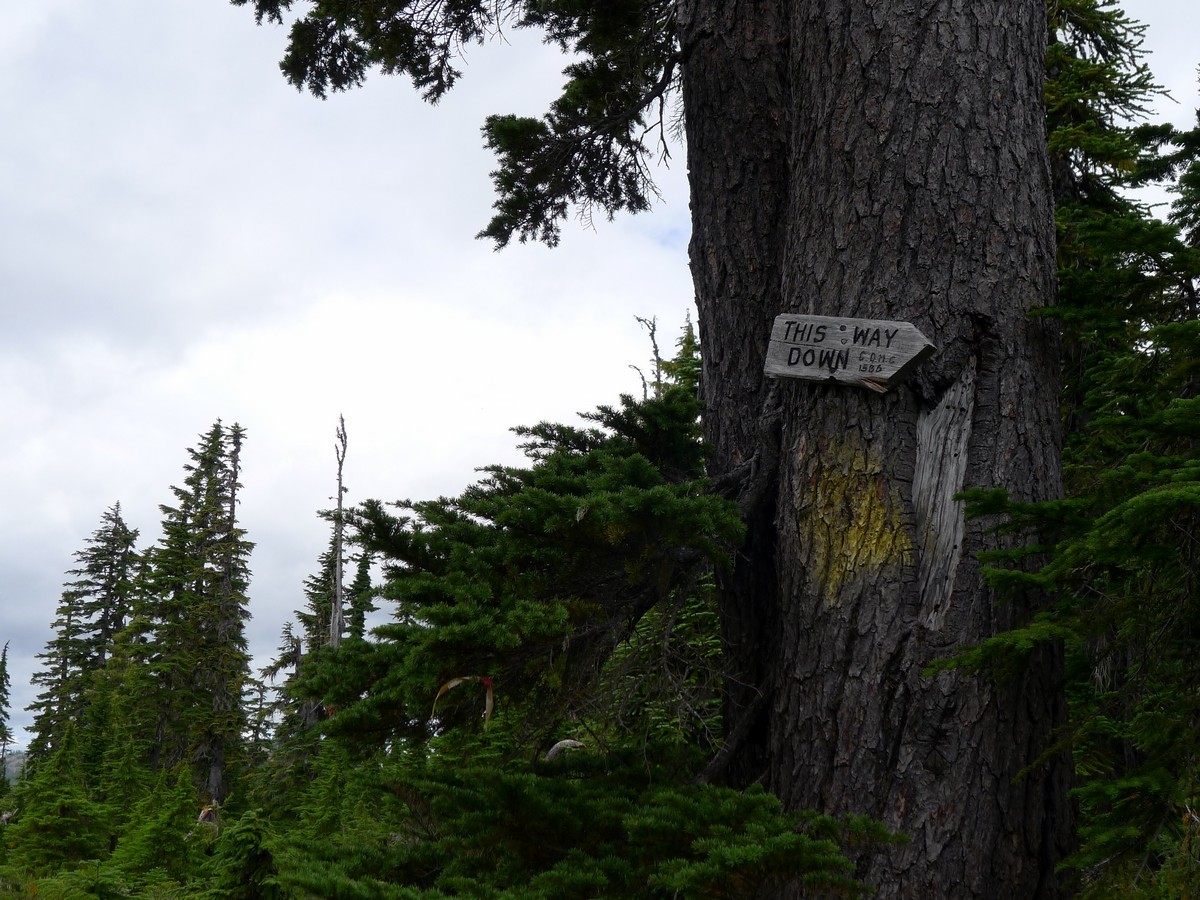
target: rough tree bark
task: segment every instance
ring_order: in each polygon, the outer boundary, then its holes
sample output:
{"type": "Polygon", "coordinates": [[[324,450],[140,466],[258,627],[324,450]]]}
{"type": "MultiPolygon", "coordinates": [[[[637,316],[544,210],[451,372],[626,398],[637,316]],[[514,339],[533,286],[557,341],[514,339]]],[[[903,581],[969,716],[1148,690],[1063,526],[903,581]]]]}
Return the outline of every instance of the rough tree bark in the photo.
{"type": "Polygon", "coordinates": [[[735,491],[747,515],[748,541],[721,585],[725,639],[736,666],[726,710],[736,745],[724,774],[737,784],[761,779],[791,807],[871,815],[910,836],[910,842],[863,856],[862,872],[883,897],[1051,897],[1059,892],[1053,871],[1068,842],[1067,760],[1038,761],[1066,710],[1057,687],[1059,660],[1047,653],[1003,685],[961,674],[921,675],[926,662],[1011,625],[1026,613],[1019,601],[998,602],[980,579],[976,553],[998,543],[979,522],[965,522],[955,494],[968,487],[1004,487],[1020,500],[1052,499],[1060,490],[1054,335],[1029,313],[1053,296],[1054,238],[1042,101],[1045,6],[1041,0],[916,0],[893,4],[862,0],[681,0],[679,11],[694,230],[691,251],[704,359],[703,389],[714,479],[735,491]],[[761,372],[772,321],[783,311],[911,321],[940,348],[912,379],[885,396],[847,387],[768,381],[761,372]]]}

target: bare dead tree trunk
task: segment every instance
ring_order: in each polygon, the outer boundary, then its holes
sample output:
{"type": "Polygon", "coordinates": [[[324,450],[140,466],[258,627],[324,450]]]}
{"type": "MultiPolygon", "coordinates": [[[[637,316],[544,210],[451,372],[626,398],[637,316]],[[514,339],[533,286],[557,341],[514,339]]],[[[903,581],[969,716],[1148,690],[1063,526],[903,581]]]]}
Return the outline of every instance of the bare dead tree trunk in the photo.
{"type": "Polygon", "coordinates": [[[1043,0],[915,0],[894,5],[854,0],[680,0],[684,92],[694,227],[691,252],[703,352],[705,417],[715,483],[741,500],[748,538],[721,584],[724,638],[735,665],[725,708],[733,747],[723,771],[732,783],[766,782],[790,807],[872,815],[909,836],[909,843],[865,855],[861,870],[882,897],[1054,897],[1058,892],[1054,869],[1068,842],[1067,760],[1037,762],[1065,714],[1054,653],[1033,659],[1019,677],[1001,685],[963,674],[921,675],[929,661],[1021,621],[1029,612],[1018,599],[1000,603],[981,580],[975,554],[1000,544],[980,523],[965,522],[955,494],[969,487],[1003,487],[1019,500],[1047,500],[1060,494],[1055,337],[1031,312],[1053,298],[1054,238],[1041,92],[1045,29],[1043,0]],[[771,321],[783,311],[912,322],[940,348],[911,380],[885,396],[847,387],[768,381],[761,374],[771,321]]]}
{"type": "Polygon", "coordinates": [[[334,586],[330,622],[329,645],[335,648],[339,646],[344,627],[344,562],[343,549],[344,527],[344,495],[346,491],[343,482],[343,471],[347,446],[347,435],[343,416],[340,415],[336,435],[335,454],[337,461],[337,490],[334,529],[334,586]]]}

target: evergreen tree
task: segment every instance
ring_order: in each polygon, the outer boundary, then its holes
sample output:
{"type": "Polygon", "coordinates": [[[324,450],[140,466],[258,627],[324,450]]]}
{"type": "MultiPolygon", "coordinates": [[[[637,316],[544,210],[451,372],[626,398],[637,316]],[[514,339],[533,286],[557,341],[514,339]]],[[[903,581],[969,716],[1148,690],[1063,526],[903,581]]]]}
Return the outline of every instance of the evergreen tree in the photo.
{"type": "Polygon", "coordinates": [[[140,559],[135,547],[139,532],[128,527],[122,517],[119,503],[104,512],[100,526],[75,555],[78,565],[67,573],[75,579],[65,585],[52,627],[55,633],[39,657],[44,667],[30,679],[44,689],[28,709],[35,714],[28,756],[32,765],[53,751],[68,724],[74,723],[80,743],[90,744],[95,735],[95,717],[89,715],[91,682],[110,654],[117,634],[123,629],[131,605],[140,559]]]}
{"type": "MultiPolygon", "coordinates": [[[[273,689],[270,717],[275,723],[273,744],[257,774],[255,795],[259,803],[277,813],[294,808],[314,775],[314,758],[318,750],[317,728],[326,715],[321,696],[313,693],[305,680],[309,669],[317,665],[327,647],[332,645],[330,628],[336,607],[339,551],[345,542],[344,527],[338,527],[343,513],[335,511],[321,515],[334,521],[329,548],[319,557],[317,573],[308,577],[304,583],[305,607],[294,612],[301,632],[297,634],[292,621],[285,624],[275,659],[262,670],[262,675],[273,682],[283,674],[283,681],[273,689]],[[286,785],[288,789],[280,792],[280,785],[286,785]]],[[[348,613],[344,618],[347,639],[361,642],[366,636],[366,615],[375,610],[370,572],[371,554],[364,551],[357,556],[355,579],[344,592],[348,602],[348,613]]]]}
{"type": "Polygon", "coordinates": [[[168,880],[180,885],[199,872],[210,837],[203,826],[198,826],[194,789],[190,771],[182,766],[173,773],[163,771],[157,778],[154,789],[132,808],[128,826],[124,830],[110,860],[111,867],[125,875],[131,882],[168,880]]]}
{"type": "MultiPolygon", "coordinates": [[[[139,736],[133,723],[122,720],[119,712],[123,706],[113,706],[112,718],[106,733],[106,742],[100,757],[99,772],[89,786],[89,795],[94,804],[101,821],[105,824],[109,845],[118,845],[130,828],[138,827],[141,806],[157,791],[156,775],[150,769],[147,760],[148,740],[139,736]]],[[[190,801],[191,814],[194,819],[197,804],[194,789],[190,801]]]]}
{"type": "Polygon", "coordinates": [[[254,774],[252,791],[255,805],[278,817],[295,810],[312,778],[312,759],[318,748],[317,727],[324,715],[320,696],[314,696],[301,685],[305,668],[313,663],[327,644],[331,608],[331,548],[320,559],[321,571],[305,580],[306,608],[295,613],[304,633],[296,635],[294,622],[285,623],[275,657],[261,672],[261,676],[271,682],[272,702],[269,716],[273,723],[271,746],[254,774]]]}
{"type": "Polygon", "coordinates": [[[9,846],[9,862],[15,866],[37,873],[46,873],[87,860],[99,859],[107,850],[107,828],[96,805],[89,798],[88,787],[83,778],[80,756],[73,723],[66,724],[50,756],[19,787],[17,797],[20,814],[6,830],[5,839],[9,846]]]}
{"type": "Polygon", "coordinates": [[[1141,46],[1144,29],[1113,4],[1094,0],[1071,0],[1051,5],[1047,88],[1048,144],[1055,189],[1059,272],[1059,301],[1052,313],[1063,325],[1063,394],[1068,455],[1095,413],[1087,398],[1099,362],[1108,355],[1129,347],[1132,338],[1157,314],[1154,305],[1158,265],[1170,249],[1171,233],[1127,193],[1163,171],[1156,150],[1170,128],[1130,126],[1145,115],[1146,106],[1158,90],[1144,62],[1141,46]]]}
{"type": "MultiPolygon", "coordinates": [[[[690,593],[739,532],[734,507],[705,491],[695,382],[669,385],[660,396],[639,403],[628,397],[587,417],[598,427],[583,429],[545,423],[517,430],[532,465],[528,468],[488,467],[484,479],[457,498],[398,505],[400,516],[374,501],[351,513],[362,544],[381,559],[385,577],[378,594],[395,605],[393,621],[374,630],[380,640],[331,656],[331,666],[315,669],[308,682],[338,709],[333,726],[368,730],[382,741],[398,735],[416,739],[426,733],[425,716],[413,716],[449,679],[467,674],[494,679],[500,697],[532,701],[523,710],[530,727],[549,727],[594,705],[602,689],[595,678],[617,648],[629,643],[647,612],[690,593]]],[[[444,724],[456,723],[476,705],[462,689],[444,700],[437,719],[444,724]]]]}
{"type": "Polygon", "coordinates": [[[209,868],[207,897],[222,900],[271,900],[285,896],[280,889],[278,881],[278,870],[267,829],[264,823],[255,811],[249,811],[221,830],[209,868]]]}
{"type": "MultiPolygon", "coordinates": [[[[287,819],[296,810],[312,780],[312,760],[319,747],[318,725],[322,717],[321,698],[311,696],[300,687],[301,672],[316,657],[305,653],[303,639],[294,633],[293,622],[284,625],[276,656],[260,673],[273,684],[269,688],[272,698],[263,717],[271,723],[270,739],[252,773],[250,785],[251,805],[280,821],[287,819]],[[279,685],[274,683],[282,674],[283,678],[279,685]]],[[[328,619],[313,619],[328,624],[328,619]]]]}
{"type": "Polygon", "coordinates": [[[302,630],[304,651],[309,654],[317,653],[321,647],[331,645],[333,640],[330,628],[334,607],[334,598],[339,549],[337,535],[333,534],[330,538],[329,548],[318,558],[319,571],[307,578],[304,584],[305,607],[295,612],[296,618],[302,630]]]}
{"type": "Polygon", "coordinates": [[[347,633],[350,638],[360,640],[366,637],[366,618],[378,609],[373,601],[374,591],[371,574],[372,558],[370,552],[359,552],[355,561],[355,576],[348,589],[349,609],[347,617],[347,633]]]}
{"type": "Polygon", "coordinates": [[[75,556],[80,565],[69,573],[77,578],[68,587],[78,598],[81,611],[92,632],[89,666],[93,670],[104,663],[116,636],[125,626],[136,576],[140,566],[140,557],[135,548],[139,532],[124,523],[119,502],[104,513],[101,526],[93,535],[86,549],[75,556]]]}
{"type": "MultiPolygon", "coordinates": [[[[817,609],[811,582],[837,576],[840,547],[799,527],[806,516],[873,529],[875,506],[842,518],[822,490],[853,501],[864,471],[884,508],[906,449],[882,467],[840,451],[828,426],[850,414],[863,434],[894,438],[870,405],[813,387],[759,394],[751,323],[734,339],[719,334],[703,363],[690,326],[675,360],[655,358],[642,395],[596,411],[585,428],[550,424],[520,429],[527,465],[491,468],[459,497],[386,505],[371,501],[345,517],[363,546],[353,584],[342,590],[342,539],[336,530],[267,674],[288,673],[271,705],[249,676],[244,636],[249,544],[236,522],[242,429],[214,425],[194,451],[154,552],[142,564],[114,506],[70,572],[39,678],[36,767],[22,787],[4,861],[40,874],[108,856],[42,886],[83,894],[244,896],[548,897],[769,896],[859,890],[863,873],[884,892],[919,896],[936,886],[1048,896],[1064,821],[1055,818],[1062,748],[1074,752],[1080,849],[1070,860],[1090,897],[1188,897],[1200,883],[1199,707],[1200,434],[1200,131],[1125,125],[1155,89],[1139,54],[1140,28],[1108,2],[1067,0],[1051,5],[1046,96],[1058,236],[1064,394],[1068,499],[1035,503],[1042,489],[970,490],[972,548],[984,547],[991,595],[960,583],[946,617],[969,599],[1000,633],[917,680],[866,664],[890,646],[892,666],[925,665],[969,630],[916,628],[916,649],[889,645],[885,626],[918,602],[886,571],[870,583],[886,602],[863,612],[860,584],[827,589],[841,605],[817,609]],[[714,786],[759,774],[792,805],[846,810],[846,790],[805,747],[837,751],[842,769],[893,772],[895,782],[850,800],[870,810],[897,798],[912,808],[883,817],[920,828],[904,846],[859,817],[787,812],[768,793],[714,786]],[[978,791],[1010,811],[967,835],[927,802],[959,768],[1000,759],[978,791]],[[230,817],[213,847],[195,826],[197,792],[221,800],[250,763],[249,812],[230,817]],[[819,678],[866,656],[860,676],[895,705],[855,707],[873,744],[858,743],[860,719],[827,718],[856,689],[819,678]],[[1039,862],[1008,843],[982,876],[965,841],[985,842],[1025,815],[1039,862]],[[1177,196],[1168,223],[1156,220],[1124,191],[1150,182],[1172,184],[1177,196]],[[1070,716],[1045,744],[1056,700],[1045,684],[1064,646],[1070,716]],[[733,394],[764,401],[766,427],[756,432],[720,406],[733,394]],[[707,479],[698,418],[701,368],[709,411],[718,493],[707,479]],[[982,723],[991,714],[1022,743],[1011,759],[982,723]],[[367,633],[375,598],[390,605],[387,625],[367,633]],[[793,706],[811,711],[798,736],[785,731],[793,706]],[[813,777],[798,786],[780,774],[781,758],[813,777]],[[808,424],[787,419],[802,399],[819,411],[808,424]],[[833,722],[839,744],[824,745],[820,727],[833,722]],[[1003,782],[1032,759],[1022,785],[1003,782]],[[942,692],[935,721],[926,686],[942,692]],[[800,546],[801,570],[781,557],[800,546]],[[901,791],[911,775],[926,794],[901,791]]],[[[754,250],[742,226],[782,211],[742,149],[727,147],[724,114],[776,150],[808,146],[804,122],[783,137],[770,98],[719,95],[721,75],[749,63],[722,59],[694,14],[703,9],[714,32],[771,39],[754,59],[756,83],[805,89],[792,99],[839,136],[855,126],[822,119],[821,86],[803,80],[841,33],[815,10],[732,9],[698,4],[503,4],[484,15],[514,10],[579,52],[569,92],[546,121],[492,119],[488,138],[502,151],[501,202],[490,236],[555,239],[561,199],[637,209],[647,192],[637,142],[621,135],[671,79],[619,94],[691,57],[684,84],[701,185],[716,171],[742,171],[759,208],[734,201],[723,251],[754,250]],[[610,112],[593,154],[548,171],[541,154],[573,147],[590,115],[610,112]],[[793,72],[767,72],[786,31],[793,72]],[[651,35],[644,26],[656,14],[681,15],[651,35]],[[625,180],[588,180],[604,170],[625,180]]],[[[434,96],[452,82],[451,49],[396,2],[377,21],[317,4],[296,28],[289,74],[319,90],[350,85],[360,61],[421,69],[434,96]]],[[[927,446],[945,400],[1002,402],[988,359],[989,339],[881,402],[927,446]]],[[[771,255],[746,253],[762,271],[728,261],[727,285],[762,289],[761,325],[779,299],[771,255]]],[[[713,257],[694,259],[706,333],[736,322],[713,310],[713,257]]],[[[813,278],[820,240],[782,235],[789,265],[813,278]]],[[[924,601],[937,590],[938,541],[912,549],[924,601]]],[[[714,247],[712,197],[699,196],[697,249],[714,247]]],[[[0,738],[7,738],[7,644],[0,656],[0,738]]],[[[810,199],[853,232],[822,183],[810,199]]],[[[255,0],[260,15],[279,15],[287,0],[255,0]]],[[[1009,326],[985,315],[979,333],[1009,326]]],[[[812,218],[789,206],[790,228],[812,218]]]]}
{"type": "Polygon", "coordinates": [[[247,721],[244,695],[251,681],[244,626],[247,617],[248,558],[252,545],[236,522],[243,429],[236,424],[227,429],[218,421],[191,451],[183,487],[173,487],[176,506],[163,505],[163,535],[150,553],[145,597],[136,617],[137,635],[130,645],[140,651],[154,683],[155,730],[151,753],[155,768],[171,768],[185,761],[193,766],[197,784],[215,803],[224,801],[243,755],[247,721]]]}
{"type": "Polygon", "coordinates": [[[249,655],[244,630],[249,616],[246,593],[249,583],[248,557],[252,546],[236,523],[242,446],[245,430],[235,423],[228,431],[224,488],[224,519],[217,531],[212,551],[220,566],[215,593],[201,622],[209,624],[206,656],[201,669],[205,682],[204,686],[211,698],[211,714],[198,748],[198,757],[208,763],[206,786],[208,795],[214,802],[223,802],[229,793],[231,775],[240,764],[247,727],[245,700],[252,685],[249,668],[249,655]]]}
{"type": "Polygon", "coordinates": [[[1188,175],[1200,168],[1200,128],[1181,134],[1168,127],[1110,125],[1106,110],[1134,118],[1153,91],[1140,60],[1141,31],[1115,10],[1090,8],[1103,39],[1085,58],[1095,71],[1134,73],[1105,79],[1091,93],[1092,122],[1109,126],[1093,140],[1111,154],[1090,178],[1106,187],[1066,196],[1060,203],[1060,258],[1068,344],[1087,349],[1075,361],[1078,380],[1085,387],[1070,415],[1077,427],[1066,448],[1070,512],[1048,511],[1059,523],[1060,542],[1041,578],[1062,601],[1039,624],[1063,628],[1070,639],[1076,679],[1072,687],[1073,737],[1080,779],[1081,849],[1076,858],[1090,893],[1132,896],[1139,890],[1177,895],[1200,882],[1200,861],[1193,852],[1200,826],[1191,816],[1200,790],[1194,748],[1200,742],[1194,698],[1200,687],[1195,651],[1200,600],[1196,580],[1200,506],[1200,433],[1193,425],[1200,410],[1200,309],[1196,302],[1200,273],[1195,231],[1184,230],[1200,196],[1188,175]],[[1117,191],[1178,175],[1170,223],[1164,223],[1117,191]]]}
{"type": "MultiPolygon", "coordinates": [[[[236,523],[243,429],[217,423],[191,452],[183,488],[173,488],[178,505],[164,508],[164,536],[145,559],[132,550],[137,534],[125,526],[118,507],[111,508],[85,550],[76,555],[79,563],[64,591],[54,638],[43,657],[51,663],[40,679],[48,688],[39,699],[38,734],[42,759],[22,789],[20,821],[13,831],[12,862],[35,871],[50,872],[122,847],[110,871],[131,883],[143,884],[148,856],[183,838],[195,818],[199,791],[220,803],[229,795],[235,773],[244,761],[248,726],[244,698],[251,689],[244,629],[250,544],[236,523]],[[188,774],[171,790],[162,779],[168,767],[188,774]]],[[[150,880],[164,878],[179,883],[191,868],[194,855],[184,855],[150,880]]],[[[99,873],[87,890],[101,890],[99,873]]],[[[68,873],[63,884],[82,885],[68,873]]]]}
{"type": "Polygon", "coordinates": [[[87,627],[77,603],[77,598],[71,591],[64,591],[51,626],[54,632],[46,647],[36,658],[42,662],[42,668],[32,675],[30,683],[44,688],[27,710],[33,716],[27,763],[35,769],[39,760],[50,756],[58,746],[64,733],[78,721],[84,707],[84,690],[90,671],[87,667],[87,627]]]}
{"type": "Polygon", "coordinates": [[[305,768],[315,735],[314,730],[324,716],[321,698],[306,690],[303,679],[306,669],[315,663],[332,641],[330,630],[335,603],[339,540],[335,529],[328,549],[318,558],[319,570],[304,582],[305,607],[294,612],[302,633],[296,635],[293,623],[285,623],[277,656],[261,673],[272,680],[286,672],[283,682],[277,689],[276,712],[279,718],[275,732],[277,744],[273,766],[284,765],[305,768]]]}

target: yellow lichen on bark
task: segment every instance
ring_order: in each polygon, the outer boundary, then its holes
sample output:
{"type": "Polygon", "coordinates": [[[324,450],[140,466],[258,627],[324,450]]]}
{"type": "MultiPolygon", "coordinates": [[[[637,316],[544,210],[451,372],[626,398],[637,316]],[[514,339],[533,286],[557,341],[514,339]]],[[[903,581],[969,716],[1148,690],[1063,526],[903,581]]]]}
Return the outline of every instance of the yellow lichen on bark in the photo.
{"type": "Polygon", "coordinates": [[[869,451],[831,443],[822,448],[817,458],[808,462],[809,477],[797,485],[796,502],[801,527],[799,533],[809,535],[812,544],[807,548],[810,576],[819,588],[826,604],[835,606],[847,585],[865,576],[875,575],[887,567],[903,565],[912,559],[913,545],[899,491],[888,483],[881,460],[869,451]]]}

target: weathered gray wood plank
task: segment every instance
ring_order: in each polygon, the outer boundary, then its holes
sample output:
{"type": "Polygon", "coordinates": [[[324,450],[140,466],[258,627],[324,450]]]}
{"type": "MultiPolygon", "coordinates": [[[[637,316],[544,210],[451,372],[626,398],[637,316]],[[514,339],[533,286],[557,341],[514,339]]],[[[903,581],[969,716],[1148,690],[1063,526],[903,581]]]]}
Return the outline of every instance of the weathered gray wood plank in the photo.
{"type": "Polygon", "coordinates": [[[937,349],[914,325],[905,322],[810,315],[783,314],[777,317],[773,326],[764,369],[768,376],[797,378],[802,380],[851,384],[883,393],[902,381],[923,361],[937,349]]]}

